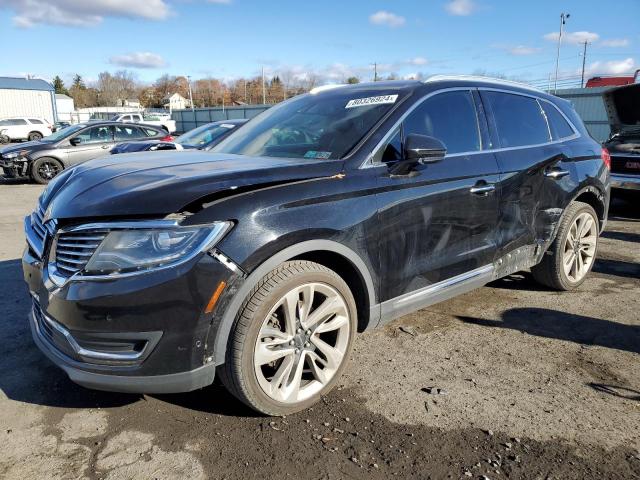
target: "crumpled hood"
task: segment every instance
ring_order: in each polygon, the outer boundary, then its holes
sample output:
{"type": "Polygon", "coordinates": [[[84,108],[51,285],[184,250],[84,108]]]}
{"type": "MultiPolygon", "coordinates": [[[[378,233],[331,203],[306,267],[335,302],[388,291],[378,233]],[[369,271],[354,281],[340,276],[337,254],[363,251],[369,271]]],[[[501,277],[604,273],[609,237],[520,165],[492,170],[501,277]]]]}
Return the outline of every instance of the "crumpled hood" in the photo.
{"type": "Polygon", "coordinates": [[[209,195],[242,187],[256,186],[330,176],[340,173],[343,162],[302,159],[284,159],[268,157],[252,157],[195,151],[184,152],[165,151],[105,156],[79,165],[62,173],[51,182],[41,197],[41,201],[46,211],[46,218],[65,219],[113,217],[159,216],[178,212],[187,205],[209,195]]]}
{"type": "Polygon", "coordinates": [[[31,152],[39,150],[51,148],[53,144],[39,141],[32,141],[28,142],[18,143],[17,144],[5,147],[0,149],[0,154],[2,154],[19,151],[26,150],[31,152]]]}
{"type": "Polygon", "coordinates": [[[615,88],[608,90],[602,94],[606,110],[613,133],[634,130],[640,130],[640,84],[632,84],[621,87],[615,88]]]}

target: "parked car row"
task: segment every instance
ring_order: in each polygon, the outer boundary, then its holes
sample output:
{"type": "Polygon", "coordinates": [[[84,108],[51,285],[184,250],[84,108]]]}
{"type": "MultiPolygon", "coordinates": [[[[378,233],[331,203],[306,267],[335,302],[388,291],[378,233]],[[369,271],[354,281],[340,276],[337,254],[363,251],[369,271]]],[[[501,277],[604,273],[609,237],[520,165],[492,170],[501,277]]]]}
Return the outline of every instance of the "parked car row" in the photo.
{"type": "Polygon", "coordinates": [[[13,145],[0,150],[0,165],[6,178],[30,178],[38,183],[45,184],[50,181],[64,169],[109,153],[115,154],[158,150],[211,149],[248,120],[240,119],[215,122],[197,128],[181,136],[176,140],[161,127],[144,124],[138,124],[109,121],[93,122],[69,126],[37,141],[13,145]]]}
{"type": "Polygon", "coordinates": [[[59,174],[44,192],[33,214],[25,220],[24,276],[32,297],[31,329],[37,346],[75,382],[96,389],[127,392],[162,393],[191,391],[212,384],[216,375],[239,400],[265,415],[287,415],[311,406],[332,391],[347,363],[356,332],[378,327],[398,317],[461,294],[529,267],[535,280],[551,289],[570,290],[582,284],[594,264],[600,234],[606,225],[610,191],[610,156],[590,135],[569,102],[515,82],[468,77],[435,76],[423,81],[378,82],[318,89],[276,105],[235,130],[209,151],[148,152],[96,159],[59,174]]]}

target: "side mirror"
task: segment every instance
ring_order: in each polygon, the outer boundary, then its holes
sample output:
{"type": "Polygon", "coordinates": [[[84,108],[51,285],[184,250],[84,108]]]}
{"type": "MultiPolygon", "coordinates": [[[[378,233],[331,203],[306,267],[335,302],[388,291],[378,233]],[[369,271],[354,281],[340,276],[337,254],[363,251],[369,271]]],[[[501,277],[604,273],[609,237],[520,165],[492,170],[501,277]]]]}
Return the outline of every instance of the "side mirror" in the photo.
{"type": "Polygon", "coordinates": [[[431,163],[443,160],[446,154],[446,146],[439,140],[433,137],[416,134],[409,134],[406,138],[404,144],[404,159],[416,161],[419,163],[431,163]]]}
{"type": "Polygon", "coordinates": [[[82,138],[78,137],[73,137],[75,138],[70,139],[70,144],[73,146],[77,146],[81,144],[82,142],[82,138]]]}
{"type": "Polygon", "coordinates": [[[390,169],[390,175],[407,175],[419,164],[434,163],[443,160],[446,154],[446,147],[441,141],[435,138],[418,134],[410,134],[405,138],[403,152],[403,159],[393,164],[390,169]]]}

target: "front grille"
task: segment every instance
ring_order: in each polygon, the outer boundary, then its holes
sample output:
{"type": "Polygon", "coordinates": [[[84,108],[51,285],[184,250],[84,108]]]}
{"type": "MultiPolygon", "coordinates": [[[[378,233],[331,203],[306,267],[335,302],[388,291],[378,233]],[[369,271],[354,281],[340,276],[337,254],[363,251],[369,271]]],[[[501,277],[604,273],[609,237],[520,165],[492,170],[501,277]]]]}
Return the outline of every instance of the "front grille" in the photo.
{"type": "Polygon", "coordinates": [[[85,230],[81,231],[60,233],[56,239],[54,257],[58,273],[63,276],[68,277],[82,270],[107,234],[108,230],[85,230]]]}
{"type": "Polygon", "coordinates": [[[615,155],[611,155],[611,172],[615,173],[630,174],[640,175],[640,155],[631,155],[627,156],[615,155]]]}

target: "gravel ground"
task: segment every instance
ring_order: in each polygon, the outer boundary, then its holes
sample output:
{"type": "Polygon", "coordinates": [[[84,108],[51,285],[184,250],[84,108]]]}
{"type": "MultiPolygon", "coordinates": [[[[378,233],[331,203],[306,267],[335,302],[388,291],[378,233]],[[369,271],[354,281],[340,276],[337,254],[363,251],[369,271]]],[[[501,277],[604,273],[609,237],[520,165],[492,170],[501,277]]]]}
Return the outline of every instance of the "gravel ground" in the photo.
{"type": "Polygon", "coordinates": [[[382,329],[358,336],[350,365],[339,388],[311,410],[286,418],[261,418],[237,403],[218,385],[190,394],[158,396],[121,395],[90,391],[73,384],[35,348],[27,326],[28,295],[21,277],[22,217],[33,208],[42,187],[14,182],[0,185],[0,279],[4,292],[0,304],[0,329],[6,341],[0,361],[0,478],[138,478],[310,478],[516,478],[529,479],[640,478],[640,247],[640,211],[628,204],[614,203],[593,274],[578,291],[560,294],[538,287],[527,273],[514,275],[468,294],[402,318],[382,329]]]}

